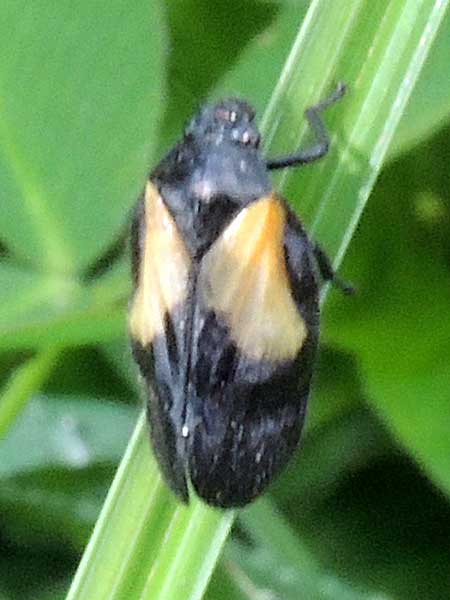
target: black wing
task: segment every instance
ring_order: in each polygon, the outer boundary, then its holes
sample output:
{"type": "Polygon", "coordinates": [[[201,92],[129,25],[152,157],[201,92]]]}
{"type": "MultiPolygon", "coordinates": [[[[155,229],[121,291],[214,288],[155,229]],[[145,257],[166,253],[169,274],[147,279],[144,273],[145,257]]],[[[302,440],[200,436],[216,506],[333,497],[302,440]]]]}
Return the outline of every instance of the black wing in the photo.
{"type": "Polygon", "coordinates": [[[309,241],[298,221],[281,200],[272,194],[247,206],[232,221],[202,259],[197,282],[189,380],[188,406],[191,410],[188,447],[189,475],[197,493],[208,503],[222,507],[243,506],[260,494],[279,472],[292,455],[298,443],[303,423],[318,335],[318,294],[309,241]]]}
{"type": "Polygon", "coordinates": [[[148,414],[154,451],[167,481],[175,492],[186,502],[188,497],[185,475],[185,441],[182,430],[184,421],[187,360],[186,328],[190,263],[190,258],[175,223],[153,183],[148,182],[143,196],[136,210],[132,231],[133,275],[135,289],[130,309],[129,322],[133,353],[145,381],[148,394],[148,414]]]}

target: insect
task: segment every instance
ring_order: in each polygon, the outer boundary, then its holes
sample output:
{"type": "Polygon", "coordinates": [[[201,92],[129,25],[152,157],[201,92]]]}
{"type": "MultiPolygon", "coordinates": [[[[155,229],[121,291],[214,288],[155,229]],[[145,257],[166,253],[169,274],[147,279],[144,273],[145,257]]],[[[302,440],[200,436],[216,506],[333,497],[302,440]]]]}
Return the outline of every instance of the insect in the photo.
{"type": "Polygon", "coordinates": [[[281,158],[264,159],[259,148],[261,137],[254,122],[255,112],[246,102],[232,97],[203,108],[188,125],[181,140],[153,170],[138,203],[132,226],[132,267],[134,290],[130,308],[129,323],[133,353],[147,388],[149,420],[154,451],[166,481],[179,498],[187,503],[191,486],[206,503],[223,508],[244,506],[262,493],[284,467],[298,445],[304,419],[319,334],[318,280],[333,281],[345,288],[345,284],[337,278],[325,253],[309,239],[302,225],[284,199],[272,189],[269,171],[307,164],[322,158],[328,151],[329,138],[320,113],[344,95],[345,88],[341,83],[329,97],[305,112],[316,140],[312,147],[281,158]]]}

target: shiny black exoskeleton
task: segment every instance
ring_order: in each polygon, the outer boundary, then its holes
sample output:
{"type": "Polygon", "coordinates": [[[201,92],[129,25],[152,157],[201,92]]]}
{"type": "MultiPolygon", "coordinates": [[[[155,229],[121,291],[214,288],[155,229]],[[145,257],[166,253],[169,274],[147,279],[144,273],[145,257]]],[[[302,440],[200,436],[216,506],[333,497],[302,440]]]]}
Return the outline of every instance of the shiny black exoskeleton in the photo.
{"type": "Polygon", "coordinates": [[[182,500],[188,501],[188,481],[207,503],[222,507],[243,506],[261,494],[288,461],[297,446],[303,423],[319,335],[318,271],[324,280],[337,280],[326,255],[309,240],[299,220],[272,187],[269,171],[313,162],[328,152],[329,141],[320,113],[345,93],[342,85],[327,99],[305,113],[318,140],[312,148],[279,159],[264,160],[260,150],[260,135],[254,121],[254,110],[245,102],[232,98],[202,109],[187,128],[183,138],[155,168],[137,208],[132,230],[134,294],[129,318],[133,352],[148,390],[148,413],[155,453],[167,482],[182,500]]]}

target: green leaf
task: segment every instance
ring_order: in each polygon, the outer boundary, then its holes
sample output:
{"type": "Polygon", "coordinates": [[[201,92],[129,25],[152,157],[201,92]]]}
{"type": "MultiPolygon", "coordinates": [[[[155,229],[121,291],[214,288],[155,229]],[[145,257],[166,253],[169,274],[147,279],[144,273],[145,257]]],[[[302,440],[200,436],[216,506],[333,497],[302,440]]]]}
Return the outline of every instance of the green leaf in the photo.
{"type": "Polygon", "coordinates": [[[129,294],[129,283],[123,270],[123,264],[119,263],[110,271],[90,285],[84,285],[78,279],[57,275],[43,273],[17,266],[11,262],[3,261],[0,266],[0,350],[46,348],[51,345],[72,346],[103,341],[115,340],[125,333],[125,307],[129,294]]]}
{"type": "Polygon", "coordinates": [[[389,160],[395,159],[404,152],[433,134],[450,119],[450,79],[442,76],[448,64],[448,57],[450,53],[450,14],[447,13],[441,25],[432,48],[421,72],[416,86],[403,115],[389,151],[389,160]]]}
{"type": "MultiPolygon", "coordinates": [[[[283,505],[297,502],[301,504],[304,511],[320,505],[324,498],[331,496],[346,478],[361,470],[385,458],[393,453],[393,443],[386,432],[382,429],[374,416],[366,409],[354,409],[344,416],[340,416],[321,428],[307,433],[302,441],[302,449],[297,459],[292,462],[273,490],[276,500],[283,505]]],[[[317,398],[313,398],[312,404],[317,404],[317,398]]]]}
{"type": "Polygon", "coordinates": [[[0,441],[0,478],[20,474],[38,469],[57,467],[78,469],[104,462],[117,462],[120,458],[133,427],[137,412],[129,407],[121,406],[88,398],[72,397],[51,397],[39,396],[32,399],[5,438],[0,441]]]}
{"type": "Polygon", "coordinates": [[[30,548],[36,545],[55,544],[64,540],[65,545],[80,551],[97,517],[115,466],[119,462],[134,424],[138,412],[134,409],[88,397],[61,396],[36,396],[32,398],[4,439],[0,440],[0,511],[5,518],[2,527],[2,534],[18,539],[30,548]]]}
{"type": "Polygon", "coordinates": [[[249,540],[245,545],[235,541],[228,546],[225,554],[226,566],[232,577],[245,588],[251,588],[256,597],[263,590],[270,589],[272,593],[285,600],[296,600],[300,597],[311,598],[319,600],[385,600],[389,597],[379,592],[375,594],[351,587],[347,582],[326,572],[316,562],[308,549],[302,546],[294,531],[278,512],[270,504],[267,500],[261,500],[242,513],[239,520],[249,540]]]}
{"type": "Polygon", "coordinates": [[[22,546],[26,546],[33,552],[44,551],[50,547],[64,547],[65,551],[72,555],[73,569],[84,546],[91,532],[105,498],[105,491],[111,483],[118,460],[80,469],[55,467],[39,468],[1,479],[0,496],[0,509],[3,517],[2,534],[22,546]]]}
{"type": "Polygon", "coordinates": [[[161,90],[164,30],[158,2],[138,2],[131,10],[118,1],[100,2],[62,0],[56,3],[46,0],[32,1],[4,0],[0,25],[0,54],[5,58],[0,65],[0,182],[2,209],[0,213],[0,237],[19,257],[46,271],[71,272],[84,268],[111,244],[123,225],[128,211],[140,191],[150,159],[158,116],[163,97],[161,90]]]}
{"type": "Polygon", "coordinates": [[[448,259],[446,251],[450,232],[447,186],[441,175],[447,171],[447,158],[450,148],[447,128],[435,139],[432,146],[426,145],[387,171],[375,193],[374,201],[365,216],[356,245],[348,263],[348,268],[360,282],[361,292],[352,302],[352,310],[346,313],[334,304],[325,330],[328,341],[358,352],[362,366],[366,396],[397,438],[441,489],[450,495],[450,413],[448,405],[448,391],[450,387],[450,369],[447,358],[450,351],[450,326],[446,318],[450,288],[448,276],[448,259]],[[381,238],[376,234],[381,222],[385,235],[381,238]]]}
{"type": "MultiPolygon", "coordinates": [[[[35,389],[39,388],[48,376],[55,363],[59,350],[58,348],[51,348],[38,354],[35,358],[30,359],[23,365],[16,370],[8,382],[5,388],[0,395],[0,439],[1,439],[25,404],[35,389]]],[[[0,475],[2,467],[0,460],[0,475]]],[[[9,463],[5,462],[2,464],[6,465],[9,463]]]]}
{"type": "MultiPolygon", "coordinates": [[[[258,113],[262,113],[267,106],[298,30],[305,16],[310,2],[303,0],[297,0],[293,2],[286,2],[280,3],[272,21],[243,48],[238,60],[228,68],[211,91],[211,98],[217,98],[232,95],[238,95],[248,100],[258,113]],[[263,70],[261,66],[261,57],[265,58],[263,70]]],[[[264,3],[266,8],[269,3],[264,3]]]]}
{"type": "MultiPolygon", "coordinates": [[[[270,1],[262,3],[258,0],[247,0],[244,7],[241,3],[221,2],[217,0],[172,0],[167,6],[167,15],[171,38],[171,51],[168,68],[169,78],[169,91],[164,121],[160,133],[161,143],[165,148],[179,137],[186,121],[206,98],[218,81],[225,76],[238,60],[245,48],[253,45],[253,38],[266,35],[266,29],[275,19],[278,7],[270,1]]],[[[289,48],[291,39],[295,34],[295,29],[291,29],[291,36],[287,39],[286,53],[289,48]]],[[[269,94],[273,86],[269,82],[265,92],[269,94]]]]}

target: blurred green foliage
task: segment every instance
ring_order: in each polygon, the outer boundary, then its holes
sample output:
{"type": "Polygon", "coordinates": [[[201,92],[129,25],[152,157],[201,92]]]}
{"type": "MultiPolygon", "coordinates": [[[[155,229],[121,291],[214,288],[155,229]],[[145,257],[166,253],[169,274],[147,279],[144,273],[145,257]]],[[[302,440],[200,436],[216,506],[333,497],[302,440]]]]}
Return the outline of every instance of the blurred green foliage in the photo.
{"type": "MultiPolygon", "coordinates": [[[[268,102],[308,3],[251,1],[240,3],[175,0],[164,15],[155,3],[136,2],[132,10],[117,1],[102,3],[4,0],[0,28],[0,76],[0,599],[63,599],[139,411],[138,392],[126,340],[124,319],[129,288],[123,239],[131,209],[151,164],[170,146],[194,108],[206,98],[228,93],[247,96],[260,112],[268,102]]],[[[447,15],[401,124],[391,154],[354,237],[341,271],[359,290],[351,300],[332,291],[326,305],[318,374],[302,451],[269,495],[277,510],[265,499],[243,514],[208,589],[208,599],[314,598],[312,590],[322,589],[322,598],[446,599],[450,597],[450,307],[450,79],[447,75],[450,52],[450,20],[447,15]]]]}

